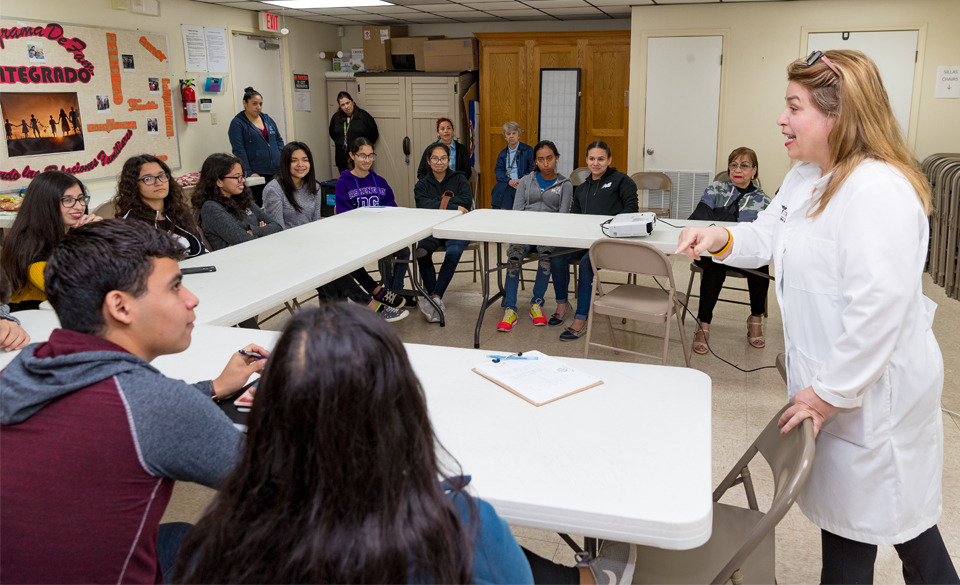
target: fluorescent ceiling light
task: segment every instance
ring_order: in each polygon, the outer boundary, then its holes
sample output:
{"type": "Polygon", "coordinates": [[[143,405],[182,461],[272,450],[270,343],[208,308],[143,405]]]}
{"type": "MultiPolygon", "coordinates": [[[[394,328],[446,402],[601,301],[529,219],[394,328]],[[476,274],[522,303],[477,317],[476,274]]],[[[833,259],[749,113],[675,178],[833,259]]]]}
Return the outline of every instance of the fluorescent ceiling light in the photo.
{"type": "Polygon", "coordinates": [[[382,0],[269,0],[264,3],[284,8],[297,9],[350,8],[364,7],[385,6],[394,6],[390,3],[382,0]]]}

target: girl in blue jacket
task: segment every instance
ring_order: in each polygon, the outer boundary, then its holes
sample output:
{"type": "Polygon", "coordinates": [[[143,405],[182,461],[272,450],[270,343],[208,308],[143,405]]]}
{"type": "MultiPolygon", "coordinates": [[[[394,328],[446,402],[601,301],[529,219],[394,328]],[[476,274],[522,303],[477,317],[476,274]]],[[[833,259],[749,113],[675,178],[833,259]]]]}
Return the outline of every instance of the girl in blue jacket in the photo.
{"type": "Polygon", "coordinates": [[[275,122],[267,114],[262,113],[263,101],[262,95],[251,87],[247,87],[243,98],[244,110],[238,113],[231,122],[228,134],[234,156],[238,157],[249,177],[265,177],[265,184],[249,187],[257,206],[262,206],[262,192],[264,187],[278,171],[280,156],[284,143],[275,122]]]}

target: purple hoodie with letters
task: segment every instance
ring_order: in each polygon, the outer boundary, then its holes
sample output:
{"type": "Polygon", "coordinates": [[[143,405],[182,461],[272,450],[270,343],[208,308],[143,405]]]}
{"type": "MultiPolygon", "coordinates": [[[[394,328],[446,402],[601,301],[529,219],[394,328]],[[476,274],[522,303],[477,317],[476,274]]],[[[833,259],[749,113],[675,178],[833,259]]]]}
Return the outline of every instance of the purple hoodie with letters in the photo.
{"type": "Polygon", "coordinates": [[[390,206],[397,207],[392,189],[385,180],[372,171],[364,178],[357,177],[349,170],[345,170],[337,181],[335,194],[336,200],[336,214],[341,213],[362,207],[390,206]]]}

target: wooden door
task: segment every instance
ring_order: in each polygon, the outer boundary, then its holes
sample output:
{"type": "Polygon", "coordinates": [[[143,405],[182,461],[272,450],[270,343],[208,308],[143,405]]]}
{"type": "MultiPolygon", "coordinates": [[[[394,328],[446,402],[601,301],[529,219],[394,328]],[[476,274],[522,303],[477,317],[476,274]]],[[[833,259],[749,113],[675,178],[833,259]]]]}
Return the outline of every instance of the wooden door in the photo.
{"type": "MultiPolygon", "coordinates": [[[[528,117],[530,128],[525,128],[521,140],[533,147],[541,139],[550,139],[550,136],[540,136],[539,125],[540,85],[540,69],[579,68],[578,49],[577,42],[574,38],[572,41],[554,41],[538,42],[532,47],[528,73],[529,85],[528,117]]],[[[534,40],[527,43],[533,44],[534,40]]]]}
{"type": "Polygon", "coordinates": [[[479,207],[490,207],[491,192],[496,183],[495,170],[497,156],[506,145],[502,132],[503,123],[514,120],[524,129],[528,128],[526,83],[527,55],[525,43],[521,40],[502,44],[484,45],[481,51],[481,86],[480,90],[482,111],[480,123],[482,161],[480,166],[479,207]]]}
{"type": "Polygon", "coordinates": [[[380,134],[376,147],[377,160],[373,168],[375,172],[386,180],[394,192],[398,205],[413,207],[412,186],[409,182],[409,173],[403,149],[403,141],[407,135],[408,105],[405,78],[397,76],[380,78],[372,77],[359,77],[359,94],[356,102],[375,118],[380,134]]]}
{"type": "Polygon", "coordinates": [[[581,123],[578,159],[573,168],[585,166],[586,146],[596,140],[602,140],[610,146],[616,167],[625,172],[628,166],[628,102],[630,49],[629,40],[609,42],[601,40],[590,40],[585,43],[584,54],[583,81],[581,95],[581,123]]]}

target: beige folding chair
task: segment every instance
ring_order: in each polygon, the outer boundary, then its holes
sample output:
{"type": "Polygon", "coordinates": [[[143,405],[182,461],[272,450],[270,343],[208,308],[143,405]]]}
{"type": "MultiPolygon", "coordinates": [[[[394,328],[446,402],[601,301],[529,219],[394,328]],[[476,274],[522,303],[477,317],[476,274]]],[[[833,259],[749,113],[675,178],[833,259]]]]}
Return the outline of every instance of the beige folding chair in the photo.
{"type": "Polygon", "coordinates": [[[580,167],[573,170],[569,178],[573,187],[575,188],[581,184],[591,175],[591,170],[587,167],[580,167]]]}
{"type": "MultiPolygon", "coordinates": [[[[642,241],[603,239],[594,241],[589,251],[594,277],[594,298],[588,315],[585,357],[589,357],[589,347],[593,345],[640,356],[655,358],[659,356],[630,351],[617,347],[611,316],[665,324],[662,362],[665,366],[670,338],[670,318],[675,314],[686,365],[690,366],[689,349],[686,344],[681,317],[682,310],[681,303],[685,301],[684,294],[676,291],[671,263],[663,252],[642,241]],[[669,289],[655,288],[629,283],[619,285],[608,293],[604,293],[599,273],[600,269],[650,276],[668,278],[669,289]],[[610,328],[613,347],[591,342],[594,318],[598,313],[606,316],[610,328]]],[[[621,329],[622,331],[648,337],[657,337],[621,329]]]]}
{"type": "Polygon", "coordinates": [[[655,190],[666,191],[668,194],[668,206],[664,208],[641,207],[640,212],[655,212],[657,216],[669,218],[672,217],[672,181],[666,174],[658,172],[639,172],[631,175],[631,179],[637,184],[638,191],[647,190],[655,190]]]}
{"type": "Polygon", "coordinates": [[[112,198],[97,206],[93,211],[92,214],[107,219],[112,219],[116,217],[116,209],[115,200],[112,198]]]}
{"type": "Polygon", "coordinates": [[[815,452],[815,444],[812,421],[808,419],[785,435],[781,434],[777,422],[789,404],[778,412],[713,493],[713,526],[710,541],[694,549],[678,551],[639,546],[633,583],[724,584],[731,581],[736,585],[744,583],[775,583],[775,528],[792,506],[809,477],[815,452]],[[772,470],[774,481],[774,493],[770,510],[765,513],[760,512],[748,465],[757,453],[761,454],[772,470]],[[738,484],[744,484],[749,509],[718,503],[725,491],[738,484]]]}

